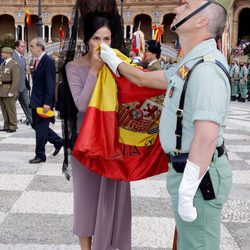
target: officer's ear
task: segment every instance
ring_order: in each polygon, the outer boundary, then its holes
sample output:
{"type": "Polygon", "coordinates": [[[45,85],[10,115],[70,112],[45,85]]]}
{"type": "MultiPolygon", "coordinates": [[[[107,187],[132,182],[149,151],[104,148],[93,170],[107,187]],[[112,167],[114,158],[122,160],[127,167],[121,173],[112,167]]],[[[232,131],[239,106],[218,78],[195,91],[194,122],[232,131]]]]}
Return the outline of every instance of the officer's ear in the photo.
{"type": "Polygon", "coordinates": [[[201,16],[197,18],[196,21],[195,26],[196,28],[200,28],[208,26],[209,20],[208,21],[208,17],[205,16],[201,16]]]}

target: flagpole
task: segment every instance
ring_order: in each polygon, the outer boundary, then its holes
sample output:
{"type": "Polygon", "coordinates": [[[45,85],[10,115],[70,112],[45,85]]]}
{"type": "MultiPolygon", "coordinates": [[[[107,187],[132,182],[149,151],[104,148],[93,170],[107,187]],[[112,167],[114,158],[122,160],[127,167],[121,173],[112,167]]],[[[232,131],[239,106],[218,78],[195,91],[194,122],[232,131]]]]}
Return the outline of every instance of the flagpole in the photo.
{"type": "Polygon", "coordinates": [[[42,19],[42,11],[41,4],[41,0],[38,0],[38,20],[37,24],[38,28],[38,37],[43,37],[42,24],[43,26],[42,19]]]}
{"type": "Polygon", "coordinates": [[[24,22],[25,26],[25,31],[26,43],[26,47],[27,55],[29,52],[29,47],[28,32],[28,28],[26,18],[26,8],[27,8],[26,4],[26,0],[24,0],[25,14],[24,22]]]}

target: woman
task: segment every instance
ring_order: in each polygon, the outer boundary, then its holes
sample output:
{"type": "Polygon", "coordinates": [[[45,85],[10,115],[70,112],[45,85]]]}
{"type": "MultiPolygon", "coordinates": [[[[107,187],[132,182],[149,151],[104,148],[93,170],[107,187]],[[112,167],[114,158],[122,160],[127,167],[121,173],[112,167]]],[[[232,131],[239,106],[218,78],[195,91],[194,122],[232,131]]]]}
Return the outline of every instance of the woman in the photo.
{"type": "MultiPolygon", "coordinates": [[[[109,250],[114,249],[127,250],[131,249],[131,206],[130,183],[108,179],[100,176],[86,168],[72,156],[71,159],[73,182],[74,202],[74,222],[73,233],[79,236],[81,248],[83,250],[109,250]],[[92,243],[92,235],[94,239],[92,243]]],[[[101,43],[105,43],[114,47],[120,49],[118,45],[122,39],[119,34],[122,34],[121,29],[111,14],[96,11],[93,13],[87,14],[84,20],[84,40],[87,51],[85,55],[70,62],[66,66],[66,71],[68,83],[76,106],[78,110],[77,119],[77,133],[79,131],[93,91],[96,83],[98,73],[103,65],[99,55],[99,47],[101,43]]]]}

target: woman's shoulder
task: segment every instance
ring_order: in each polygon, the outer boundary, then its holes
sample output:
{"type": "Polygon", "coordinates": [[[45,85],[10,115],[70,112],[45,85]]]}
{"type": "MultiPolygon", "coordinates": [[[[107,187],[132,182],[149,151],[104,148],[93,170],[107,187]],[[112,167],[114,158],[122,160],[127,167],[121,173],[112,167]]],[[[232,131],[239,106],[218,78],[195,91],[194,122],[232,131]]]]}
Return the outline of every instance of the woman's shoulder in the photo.
{"type": "Polygon", "coordinates": [[[76,58],[73,60],[69,62],[68,62],[66,66],[75,67],[84,67],[88,66],[88,64],[86,60],[85,56],[81,56],[81,57],[76,58]]]}

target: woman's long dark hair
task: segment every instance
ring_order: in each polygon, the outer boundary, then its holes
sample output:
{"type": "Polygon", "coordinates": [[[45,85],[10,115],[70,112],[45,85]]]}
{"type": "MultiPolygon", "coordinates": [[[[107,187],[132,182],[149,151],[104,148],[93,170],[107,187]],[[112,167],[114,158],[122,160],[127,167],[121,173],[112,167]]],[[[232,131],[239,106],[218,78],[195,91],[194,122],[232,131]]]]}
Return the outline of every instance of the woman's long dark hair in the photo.
{"type": "Polygon", "coordinates": [[[83,28],[83,39],[86,46],[90,39],[98,29],[105,26],[109,28],[111,32],[111,47],[115,48],[122,51],[125,51],[125,46],[123,36],[123,28],[120,16],[117,9],[116,0],[101,0],[97,1],[81,0],[77,0],[74,8],[71,23],[73,23],[70,38],[68,33],[64,42],[64,46],[61,52],[60,59],[62,67],[60,69],[62,82],[59,86],[59,100],[57,105],[59,109],[62,122],[62,132],[64,140],[64,160],[62,170],[68,180],[69,180],[70,176],[68,156],[73,148],[77,135],[76,124],[78,111],[73,99],[68,82],[65,69],[66,64],[74,59],[77,47],[77,38],[83,28]]]}

